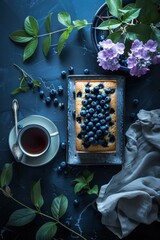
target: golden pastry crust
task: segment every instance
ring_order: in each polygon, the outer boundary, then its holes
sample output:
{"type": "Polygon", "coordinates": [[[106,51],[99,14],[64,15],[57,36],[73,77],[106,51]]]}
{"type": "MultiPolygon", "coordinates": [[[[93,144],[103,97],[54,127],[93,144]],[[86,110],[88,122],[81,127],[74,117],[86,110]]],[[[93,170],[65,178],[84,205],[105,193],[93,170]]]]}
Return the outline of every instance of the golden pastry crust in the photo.
{"type": "MultiPolygon", "coordinates": [[[[86,80],[77,80],[75,83],[75,99],[76,121],[75,125],[76,131],[76,152],[115,152],[116,150],[116,97],[117,87],[116,80],[94,80],[90,81],[86,80]],[[103,119],[109,119],[104,123],[100,125],[105,127],[107,131],[103,130],[102,136],[97,136],[97,131],[102,128],[98,127],[97,130],[95,126],[97,122],[102,122],[98,117],[98,121],[95,117],[94,113],[96,114],[102,113],[103,119]],[[93,100],[92,95],[103,95],[103,98],[107,97],[111,99],[104,104],[100,104],[100,100],[97,99],[93,100]],[[85,106],[83,99],[89,101],[87,97],[96,103],[96,105],[100,105],[103,110],[97,111],[96,106],[92,107],[91,101],[85,106]],[[87,126],[86,119],[87,117],[89,122],[93,122],[94,130],[92,126],[87,126]],[[91,107],[94,112],[90,114],[89,119],[86,114],[91,107]],[[95,134],[91,138],[87,135],[90,131],[95,134]],[[86,96],[86,90],[85,92],[86,87],[89,88],[88,96],[86,96]],[[98,85],[98,90],[94,94],[95,89],[98,85]],[[82,129],[82,125],[84,125],[85,120],[85,129],[82,129]],[[82,113],[83,109],[85,112],[84,117],[82,113]],[[106,105],[108,109],[106,109],[106,105]]],[[[101,133],[100,130],[98,133],[101,133]]]]}

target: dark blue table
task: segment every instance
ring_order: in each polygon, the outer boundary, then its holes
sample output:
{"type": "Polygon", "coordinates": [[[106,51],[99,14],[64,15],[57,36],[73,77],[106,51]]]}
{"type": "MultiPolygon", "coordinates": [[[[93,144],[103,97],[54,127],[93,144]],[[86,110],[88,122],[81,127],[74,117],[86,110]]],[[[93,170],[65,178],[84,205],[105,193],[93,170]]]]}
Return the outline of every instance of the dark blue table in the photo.
{"type": "MultiPolygon", "coordinates": [[[[104,74],[101,68],[98,67],[95,50],[92,43],[90,33],[90,26],[78,32],[74,31],[68,41],[60,57],[58,57],[56,48],[57,36],[53,39],[49,54],[49,58],[45,59],[40,46],[31,60],[25,63],[22,60],[22,55],[23,47],[15,44],[9,39],[9,34],[18,29],[22,29],[24,18],[30,15],[35,17],[38,20],[41,32],[44,32],[44,19],[49,13],[53,12],[52,19],[52,28],[57,30],[60,26],[57,21],[57,16],[58,12],[65,11],[69,12],[73,19],[86,19],[91,22],[97,9],[105,2],[102,0],[95,1],[87,0],[67,1],[59,0],[25,0],[21,1],[1,0],[0,5],[0,30],[1,34],[0,55],[0,127],[0,170],[7,163],[13,163],[13,179],[10,185],[13,195],[18,199],[27,205],[32,206],[30,198],[30,190],[32,183],[41,179],[42,192],[45,202],[43,208],[43,212],[50,213],[50,206],[53,198],[61,194],[66,195],[69,201],[69,207],[66,214],[62,219],[63,223],[70,222],[71,226],[75,231],[79,232],[88,240],[118,239],[115,235],[104,227],[101,223],[101,215],[96,210],[95,204],[92,204],[96,198],[95,194],[90,196],[84,193],[75,195],[73,188],[73,179],[87,167],[83,166],[68,166],[66,172],[57,173],[57,168],[61,162],[66,160],[66,149],[60,147],[58,153],[54,159],[46,165],[35,168],[29,167],[15,162],[8,145],[8,137],[11,129],[14,125],[13,113],[11,107],[12,100],[16,97],[19,101],[20,107],[18,116],[19,120],[32,114],[45,116],[55,123],[59,129],[61,142],[67,142],[67,107],[66,103],[67,95],[67,78],[61,78],[61,71],[64,70],[68,73],[69,66],[73,66],[74,70],[74,74],[84,74],[84,69],[89,69],[90,74],[104,74]],[[51,86],[57,87],[62,84],[64,91],[61,101],[66,105],[64,109],[52,106],[46,106],[45,102],[39,97],[39,93],[30,91],[26,93],[21,93],[14,96],[10,92],[19,86],[19,79],[20,73],[12,64],[17,64],[29,74],[40,81],[46,93],[51,86]],[[73,206],[76,198],[79,202],[79,206],[73,206]]],[[[117,72],[126,77],[125,102],[125,130],[135,120],[131,114],[135,114],[141,109],[152,110],[160,107],[160,83],[159,79],[160,75],[159,66],[153,66],[147,76],[139,78],[129,77],[125,72],[117,72]],[[135,98],[139,100],[139,104],[135,106],[133,101],[135,98]]],[[[12,212],[20,207],[11,200],[0,193],[0,239],[17,239],[22,240],[35,239],[35,234],[38,229],[46,220],[38,216],[32,223],[22,227],[11,227],[6,225],[9,217],[12,212]]],[[[158,240],[160,235],[160,230],[159,223],[156,222],[150,225],[141,225],[130,234],[126,239],[158,240]]],[[[90,166],[87,168],[95,173],[93,184],[98,184],[99,187],[109,181],[113,175],[120,171],[121,166],[90,166]]],[[[61,239],[70,240],[72,237],[69,232],[60,227],[54,239],[61,239]]]]}

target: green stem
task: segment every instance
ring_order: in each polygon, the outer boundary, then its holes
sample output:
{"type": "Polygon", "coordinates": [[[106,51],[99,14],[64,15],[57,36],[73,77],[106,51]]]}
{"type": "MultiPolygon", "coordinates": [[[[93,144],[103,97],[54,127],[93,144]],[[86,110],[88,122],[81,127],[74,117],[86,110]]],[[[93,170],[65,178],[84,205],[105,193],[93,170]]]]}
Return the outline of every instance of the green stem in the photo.
{"type": "Polygon", "coordinates": [[[25,77],[27,76],[28,77],[33,81],[35,80],[26,72],[16,64],[13,64],[16,68],[20,70],[25,77]]]}
{"type": "MultiPolygon", "coordinates": [[[[36,210],[32,209],[35,213],[45,217],[54,221],[59,224],[63,227],[65,228],[79,237],[84,240],[88,240],[87,239],[79,234],[79,233],[68,227],[57,219],[48,215],[46,215],[46,214],[36,210]]],[[[4,189],[0,188],[0,191],[2,191],[2,193],[6,196],[10,198],[15,202],[25,208],[30,209],[31,209],[30,207],[26,205],[14,198],[11,194],[7,193],[4,189]]]]}
{"type": "Polygon", "coordinates": [[[69,28],[65,28],[61,29],[51,32],[43,34],[38,35],[35,37],[42,37],[54,34],[60,32],[62,32],[68,29],[69,28]]]}

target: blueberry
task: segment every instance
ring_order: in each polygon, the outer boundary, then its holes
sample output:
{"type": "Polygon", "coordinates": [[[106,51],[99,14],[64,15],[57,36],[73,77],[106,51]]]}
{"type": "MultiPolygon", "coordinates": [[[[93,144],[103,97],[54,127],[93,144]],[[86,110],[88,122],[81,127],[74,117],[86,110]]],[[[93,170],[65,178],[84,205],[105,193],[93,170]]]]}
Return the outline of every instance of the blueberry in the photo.
{"type": "Polygon", "coordinates": [[[84,119],[84,123],[86,124],[90,121],[87,119],[88,118],[84,119]]]}
{"type": "Polygon", "coordinates": [[[77,97],[80,98],[82,97],[82,92],[80,90],[77,94],[77,97]]]}
{"type": "Polygon", "coordinates": [[[39,93],[40,98],[43,98],[44,96],[44,91],[42,90],[40,90],[39,93]]]}
{"type": "Polygon", "coordinates": [[[111,93],[112,95],[115,91],[115,89],[113,88],[111,88],[111,93]]]}
{"type": "Polygon", "coordinates": [[[105,140],[102,144],[103,147],[107,147],[108,145],[108,144],[105,140]]]}
{"type": "Polygon", "coordinates": [[[83,109],[80,113],[80,115],[84,117],[85,115],[86,117],[86,111],[84,110],[83,109]]]}
{"type": "Polygon", "coordinates": [[[48,106],[51,102],[51,96],[50,98],[49,96],[45,98],[45,101],[48,106]]]}
{"type": "Polygon", "coordinates": [[[69,74],[73,74],[74,73],[74,69],[73,66],[70,66],[68,70],[69,74]]]}
{"type": "Polygon", "coordinates": [[[82,102],[82,105],[85,106],[89,103],[88,102],[85,98],[82,102]]]}
{"type": "Polygon", "coordinates": [[[27,84],[31,89],[33,86],[33,81],[32,80],[28,80],[27,83],[27,84]]]}
{"type": "Polygon", "coordinates": [[[85,136],[84,134],[84,139],[87,140],[89,139],[87,138],[89,138],[87,134],[85,136]]]}
{"type": "Polygon", "coordinates": [[[105,88],[104,90],[106,94],[110,94],[111,92],[111,88],[105,88]]]}
{"type": "Polygon", "coordinates": [[[92,128],[92,131],[96,132],[97,130],[97,129],[94,125],[92,128]]]}
{"type": "Polygon", "coordinates": [[[61,168],[64,169],[67,167],[67,163],[64,161],[63,160],[60,164],[61,168]]]}
{"type": "Polygon", "coordinates": [[[103,98],[100,102],[100,105],[103,106],[105,105],[105,100],[103,98]]]}
{"type": "Polygon", "coordinates": [[[61,110],[63,110],[65,107],[64,103],[60,103],[59,105],[61,110]]]}
{"type": "Polygon", "coordinates": [[[99,122],[98,116],[97,118],[94,118],[93,121],[95,123],[99,122]]]}
{"type": "Polygon", "coordinates": [[[87,109],[91,108],[91,105],[89,104],[87,104],[87,109]]]}
{"type": "Polygon", "coordinates": [[[133,102],[134,106],[137,106],[139,102],[139,100],[138,99],[134,99],[133,102]]]}
{"type": "Polygon", "coordinates": [[[102,95],[102,99],[104,99],[108,96],[104,93],[100,94],[102,95]]]}
{"type": "Polygon", "coordinates": [[[100,129],[96,131],[96,135],[98,136],[102,136],[103,132],[102,134],[102,129],[101,131],[100,129]]]}
{"type": "Polygon", "coordinates": [[[61,76],[62,78],[66,78],[67,73],[65,72],[67,71],[63,70],[61,72],[61,76]]]}
{"type": "Polygon", "coordinates": [[[62,172],[62,168],[63,167],[59,166],[58,165],[57,170],[58,173],[62,172]]]}
{"type": "Polygon", "coordinates": [[[111,121],[111,117],[109,116],[107,116],[106,119],[107,122],[110,122],[111,121]]]}
{"type": "Polygon", "coordinates": [[[106,124],[105,126],[101,126],[100,129],[103,133],[107,128],[106,124]]]}
{"type": "Polygon", "coordinates": [[[79,206],[79,204],[80,204],[78,199],[74,199],[73,203],[75,207],[79,206]]]}
{"type": "Polygon", "coordinates": [[[103,89],[104,88],[104,84],[102,83],[101,83],[97,86],[99,86],[99,89],[103,89]]]}
{"type": "Polygon", "coordinates": [[[84,74],[89,74],[89,69],[85,68],[87,69],[84,69],[84,74]]]}
{"type": "Polygon", "coordinates": [[[97,104],[94,100],[91,104],[92,107],[96,107],[97,104]]]}
{"type": "Polygon", "coordinates": [[[86,99],[89,99],[90,98],[90,94],[88,93],[86,93],[85,96],[86,99]]]}
{"type": "Polygon", "coordinates": [[[100,121],[101,125],[105,125],[106,124],[106,120],[105,119],[101,119],[100,121]]]}
{"type": "Polygon", "coordinates": [[[111,99],[108,95],[105,99],[105,102],[108,103],[112,100],[111,99]]]}
{"type": "Polygon", "coordinates": [[[89,113],[87,113],[86,116],[86,118],[91,118],[91,114],[89,113]]]}
{"type": "Polygon", "coordinates": [[[58,90],[57,90],[59,95],[62,95],[63,91],[63,87],[62,86],[58,86],[58,90]]]}
{"type": "Polygon", "coordinates": [[[101,125],[98,121],[96,124],[96,128],[98,129],[102,126],[101,125]]]}
{"type": "Polygon", "coordinates": [[[102,106],[98,105],[97,104],[96,109],[99,113],[101,111],[101,107],[102,106]]]}
{"type": "Polygon", "coordinates": [[[95,112],[94,108],[91,108],[87,111],[91,114],[93,114],[95,112]]]}
{"type": "Polygon", "coordinates": [[[61,144],[61,148],[64,149],[66,149],[66,142],[62,142],[61,144]]]}
{"type": "Polygon", "coordinates": [[[96,100],[96,98],[97,98],[95,94],[92,94],[91,96],[92,100],[96,100]]]}
{"type": "Polygon", "coordinates": [[[94,125],[93,122],[89,122],[88,124],[89,128],[93,128],[94,125]]]}
{"type": "Polygon", "coordinates": [[[94,93],[98,93],[99,91],[99,86],[95,86],[93,89],[94,93]]]}
{"type": "Polygon", "coordinates": [[[51,89],[49,93],[50,93],[50,97],[54,98],[55,97],[57,93],[55,89],[51,89]]]}
{"type": "Polygon", "coordinates": [[[110,109],[110,105],[106,103],[104,106],[105,111],[106,110],[109,110],[110,109]]]}
{"type": "Polygon", "coordinates": [[[99,119],[103,119],[103,117],[104,117],[102,113],[99,113],[98,116],[99,119]]]}
{"type": "Polygon", "coordinates": [[[86,129],[86,125],[83,123],[79,126],[81,126],[81,129],[86,129]]]}
{"type": "Polygon", "coordinates": [[[93,131],[89,131],[88,136],[89,137],[93,137],[94,136],[94,132],[93,131]]]}
{"type": "Polygon", "coordinates": [[[94,137],[90,137],[89,139],[89,143],[94,144],[95,144],[95,140],[94,137]]]}
{"type": "Polygon", "coordinates": [[[94,118],[97,118],[98,116],[97,112],[96,114],[95,112],[93,115],[94,118]]]}
{"type": "Polygon", "coordinates": [[[88,98],[88,103],[91,103],[92,102],[92,98],[90,98],[92,97],[88,98]]]}
{"type": "Polygon", "coordinates": [[[58,106],[59,101],[58,100],[56,97],[53,101],[53,104],[56,106],[58,106]]]}
{"type": "Polygon", "coordinates": [[[79,115],[76,119],[77,122],[80,123],[81,123],[81,117],[79,115]]]}
{"type": "Polygon", "coordinates": [[[100,95],[97,95],[97,100],[100,100],[98,101],[102,100],[102,95],[98,94],[100,95]]]}

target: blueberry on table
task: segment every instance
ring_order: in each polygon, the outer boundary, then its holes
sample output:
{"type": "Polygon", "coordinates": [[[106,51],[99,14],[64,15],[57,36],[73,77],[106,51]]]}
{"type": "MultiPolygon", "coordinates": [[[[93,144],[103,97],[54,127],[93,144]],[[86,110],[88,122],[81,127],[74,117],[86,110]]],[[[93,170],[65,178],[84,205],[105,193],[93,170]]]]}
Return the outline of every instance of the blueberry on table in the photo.
{"type": "Polygon", "coordinates": [[[87,69],[84,69],[84,74],[87,74],[85,75],[89,74],[89,69],[85,68],[87,69]]]}
{"type": "Polygon", "coordinates": [[[60,109],[63,110],[65,108],[64,103],[60,103],[60,109]]]}
{"type": "Polygon", "coordinates": [[[40,98],[43,98],[44,96],[44,91],[42,90],[40,90],[39,93],[40,98]]]}
{"type": "Polygon", "coordinates": [[[79,206],[80,203],[78,199],[74,199],[73,203],[75,207],[79,206]]]}
{"type": "Polygon", "coordinates": [[[45,98],[45,102],[48,106],[51,102],[51,96],[50,98],[49,96],[45,98]]]}
{"type": "Polygon", "coordinates": [[[62,86],[58,86],[58,90],[57,91],[59,95],[62,95],[63,91],[63,87],[62,86]]]}
{"type": "Polygon", "coordinates": [[[54,98],[53,102],[54,106],[58,106],[59,100],[58,102],[58,98],[54,98]]]}
{"type": "Polygon", "coordinates": [[[57,172],[60,173],[62,172],[62,167],[60,166],[57,167],[57,172]]]}
{"type": "Polygon", "coordinates": [[[62,78],[66,78],[67,73],[65,72],[67,71],[63,70],[61,72],[61,76],[62,78]]]}
{"type": "Polygon", "coordinates": [[[133,102],[134,106],[137,106],[139,102],[139,100],[138,99],[134,99],[133,102]]]}
{"type": "Polygon", "coordinates": [[[61,148],[64,149],[66,149],[66,142],[62,142],[61,144],[61,148]]]}
{"type": "Polygon", "coordinates": [[[27,83],[27,84],[31,89],[33,86],[33,81],[32,80],[28,80],[27,83]]]}
{"type": "Polygon", "coordinates": [[[74,69],[73,66],[70,66],[68,70],[69,74],[73,74],[74,73],[74,69]]]}
{"type": "Polygon", "coordinates": [[[50,95],[50,97],[54,98],[56,95],[57,94],[56,89],[51,89],[49,93],[50,95]]]}
{"type": "Polygon", "coordinates": [[[61,168],[64,169],[67,167],[67,163],[64,161],[63,160],[60,164],[61,168]]]}

